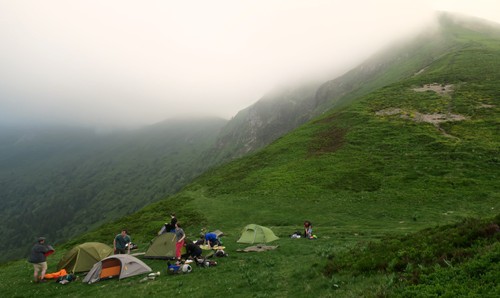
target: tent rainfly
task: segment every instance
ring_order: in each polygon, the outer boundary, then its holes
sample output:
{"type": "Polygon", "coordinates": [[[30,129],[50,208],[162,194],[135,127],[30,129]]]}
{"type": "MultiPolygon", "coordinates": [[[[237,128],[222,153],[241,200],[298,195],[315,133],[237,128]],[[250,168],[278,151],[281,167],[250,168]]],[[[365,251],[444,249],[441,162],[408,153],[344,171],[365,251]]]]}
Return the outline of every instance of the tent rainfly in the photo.
{"type": "Polygon", "coordinates": [[[91,284],[103,279],[116,278],[121,279],[134,276],[145,273],[148,273],[152,271],[152,269],[142,261],[131,255],[125,254],[116,254],[118,255],[113,255],[102,260],[95,264],[83,280],[83,282],[91,284]]]}
{"type": "Polygon", "coordinates": [[[279,239],[273,232],[272,230],[266,227],[254,224],[248,224],[243,230],[241,236],[237,242],[240,243],[254,244],[255,243],[267,243],[279,239]]]}
{"type": "Polygon", "coordinates": [[[62,257],[57,266],[57,270],[65,269],[67,272],[71,273],[86,272],[90,270],[94,264],[105,258],[113,254],[113,249],[107,245],[102,243],[96,242],[88,242],[81,244],[77,245],[70,250],[62,257]]]}

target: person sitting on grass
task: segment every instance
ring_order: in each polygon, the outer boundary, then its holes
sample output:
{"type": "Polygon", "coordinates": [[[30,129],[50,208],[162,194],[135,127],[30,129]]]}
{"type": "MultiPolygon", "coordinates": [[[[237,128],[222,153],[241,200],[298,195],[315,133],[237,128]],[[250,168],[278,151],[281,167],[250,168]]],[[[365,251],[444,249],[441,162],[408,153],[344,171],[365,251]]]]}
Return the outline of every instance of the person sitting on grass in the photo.
{"type": "Polygon", "coordinates": [[[313,236],[312,231],[312,223],[310,221],[306,220],[304,223],[304,237],[309,239],[310,238],[313,236]]]}

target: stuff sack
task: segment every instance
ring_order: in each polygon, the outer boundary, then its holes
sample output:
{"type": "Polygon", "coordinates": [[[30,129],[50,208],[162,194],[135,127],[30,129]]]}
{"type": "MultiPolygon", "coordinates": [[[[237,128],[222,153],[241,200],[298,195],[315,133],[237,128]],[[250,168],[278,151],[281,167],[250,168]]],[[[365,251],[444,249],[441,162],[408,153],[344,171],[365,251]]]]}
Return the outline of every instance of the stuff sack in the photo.
{"type": "Polygon", "coordinates": [[[69,274],[61,276],[56,279],[56,282],[62,284],[66,284],[72,281],[76,280],[76,276],[73,274],[69,274]]]}
{"type": "Polygon", "coordinates": [[[127,250],[130,245],[130,250],[133,250],[138,248],[138,245],[135,244],[131,242],[129,243],[126,244],[126,246],[127,250]]]}
{"type": "Polygon", "coordinates": [[[179,273],[179,270],[181,266],[177,265],[168,265],[168,274],[175,274],[179,273]]]}
{"type": "Polygon", "coordinates": [[[228,255],[224,250],[220,249],[221,250],[217,250],[214,255],[217,257],[227,257],[228,255]]]}

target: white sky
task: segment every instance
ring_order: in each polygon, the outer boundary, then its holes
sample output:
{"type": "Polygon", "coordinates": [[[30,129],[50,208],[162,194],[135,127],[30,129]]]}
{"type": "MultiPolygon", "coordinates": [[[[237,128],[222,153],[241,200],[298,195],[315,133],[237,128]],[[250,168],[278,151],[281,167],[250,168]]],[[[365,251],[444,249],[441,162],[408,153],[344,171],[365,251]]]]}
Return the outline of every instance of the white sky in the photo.
{"type": "Polygon", "coordinates": [[[143,0],[0,0],[0,122],[72,122],[98,125],[125,124],[149,124],[180,115],[213,115],[230,118],[240,110],[252,104],[277,85],[301,79],[332,79],[360,62],[389,41],[408,34],[429,21],[433,10],[447,10],[500,22],[500,1],[472,0],[468,1],[342,0],[198,0],[143,0]]]}

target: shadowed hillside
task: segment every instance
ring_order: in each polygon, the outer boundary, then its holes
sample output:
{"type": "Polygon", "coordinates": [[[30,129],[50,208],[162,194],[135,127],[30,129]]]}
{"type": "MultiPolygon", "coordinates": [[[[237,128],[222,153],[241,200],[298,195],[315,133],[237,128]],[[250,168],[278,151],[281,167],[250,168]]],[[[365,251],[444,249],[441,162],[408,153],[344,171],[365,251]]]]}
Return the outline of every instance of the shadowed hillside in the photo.
{"type": "Polygon", "coordinates": [[[171,120],[138,130],[99,134],[89,129],[56,127],[4,129],[0,134],[0,235],[9,240],[2,247],[0,261],[25,255],[29,245],[38,235],[46,235],[54,241],[62,241],[135,211],[152,202],[174,193],[209,166],[199,161],[202,152],[212,146],[216,136],[225,121],[221,119],[171,120]]]}

